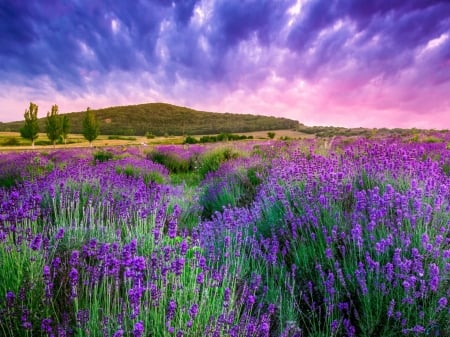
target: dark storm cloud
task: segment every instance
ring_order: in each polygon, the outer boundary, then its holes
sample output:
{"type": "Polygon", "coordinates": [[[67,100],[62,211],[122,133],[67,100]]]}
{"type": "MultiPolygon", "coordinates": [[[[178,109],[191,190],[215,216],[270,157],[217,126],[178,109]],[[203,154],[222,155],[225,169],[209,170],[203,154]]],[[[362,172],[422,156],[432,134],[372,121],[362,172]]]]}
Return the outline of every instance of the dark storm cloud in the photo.
{"type": "Polygon", "coordinates": [[[319,0],[303,1],[301,10],[293,15],[289,9],[298,1],[290,0],[222,0],[210,1],[192,0],[114,1],[82,0],[76,1],[0,0],[0,82],[31,86],[36,78],[46,76],[60,92],[67,90],[81,90],[89,84],[92,89],[96,80],[100,81],[113,72],[124,72],[138,75],[144,73],[151,74],[158,83],[169,90],[179,80],[210,84],[226,82],[231,91],[242,81],[260,81],[272,71],[287,78],[301,77],[313,80],[347,68],[348,76],[363,76],[362,83],[376,77],[389,78],[410,67],[433,83],[445,83],[449,76],[449,38],[425,56],[433,64],[417,63],[417,55],[429,42],[450,31],[450,2],[422,0],[402,1],[319,0]],[[253,51],[259,48],[263,49],[256,57],[253,51]],[[289,51],[286,57],[281,51],[289,51]]]}
{"type": "Polygon", "coordinates": [[[424,48],[430,39],[438,38],[441,34],[448,33],[450,29],[450,1],[391,1],[321,0],[307,2],[302,13],[298,18],[289,33],[287,40],[287,45],[289,49],[304,57],[312,58],[314,62],[308,63],[301,69],[302,75],[311,76],[318,74],[323,75],[319,71],[323,67],[338,65],[345,61],[357,62],[361,67],[369,67],[374,76],[379,75],[393,75],[409,66],[413,66],[414,58],[418,48],[424,48]],[[333,27],[340,22],[344,22],[346,27],[333,31],[333,27]],[[334,50],[336,57],[330,57],[330,53],[323,53],[324,50],[334,50]],[[312,54],[307,55],[307,50],[314,50],[312,54]],[[348,31],[348,26],[353,27],[353,31],[348,31]]]}

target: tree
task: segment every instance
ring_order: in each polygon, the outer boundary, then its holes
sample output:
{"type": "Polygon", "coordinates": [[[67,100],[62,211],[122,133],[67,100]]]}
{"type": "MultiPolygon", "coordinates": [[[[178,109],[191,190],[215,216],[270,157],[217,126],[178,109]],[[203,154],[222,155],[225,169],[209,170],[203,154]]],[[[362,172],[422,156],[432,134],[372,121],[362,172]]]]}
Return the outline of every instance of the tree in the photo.
{"type": "Polygon", "coordinates": [[[276,134],[273,132],[268,132],[267,134],[270,139],[273,139],[274,138],[276,134]]]}
{"type": "Polygon", "coordinates": [[[65,145],[70,131],[70,121],[68,117],[69,116],[64,115],[63,117],[62,115],[61,130],[61,135],[64,141],[64,143],[65,145]]]}
{"type": "Polygon", "coordinates": [[[82,131],[84,138],[89,141],[90,145],[91,147],[92,145],[92,141],[96,139],[98,137],[99,133],[99,125],[95,115],[92,110],[88,107],[85,116],[83,120],[82,131]]]}
{"type": "Polygon", "coordinates": [[[47,136],[54,146],[55,146],[56,141],[61,137],[62,133],[62,121],[59,115],[58,114],[58,107],[57,105],[53,105],[51,110],[52,111],[47,113],[46,126],[46,132],[47,136]]]}
{"type": "Polygon", "coordinates": [[[37,138],[38,138],[39,128],[37,115],[38,111],[38,106],[30,101],[30,104],[29,109],[26,110],[24,114],[25,122],[24,126],[20,129],[21,138],[22,137],[31,141],[32,143],[32,147],[34,147],[34,143],[37,138]]]}

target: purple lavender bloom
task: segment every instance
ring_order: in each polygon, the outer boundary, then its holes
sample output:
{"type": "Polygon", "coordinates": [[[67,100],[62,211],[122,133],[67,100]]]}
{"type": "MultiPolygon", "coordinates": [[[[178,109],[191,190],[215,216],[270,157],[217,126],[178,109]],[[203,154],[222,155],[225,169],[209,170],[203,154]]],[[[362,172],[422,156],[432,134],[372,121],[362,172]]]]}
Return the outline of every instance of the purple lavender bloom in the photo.
{"type": "Polygon", "coordinates": [[[186,240],[187,239],[183,239],[183,240],[180,245],[180,254],[182,255],[186,255],[188,248],[188,244],[186,240]]]}
{"type": "Polygon", "coordinates": [[[22,310],[21,321],[21,325],[25,330],[29,330],[33,327],[32,326],[31,322],[29,322],[29,314],[30,314],[29,310],[25,308],[25,309],[22,310]]]}
{"type": "Polygon", "coordinates": [[[14,304],[15,300],[15,294],[11,291],[7,291],[6,296],[6,303],[7,307],[12,308],[14,304]]]}
{"type": "Polygon", "coordinates": [[[61,240],[64,236],[65,232],[64,227],[61,227],[57,232],[55,236],[56,240],[61,240]]]}
{"type": "Polygon", "coordinates": [[[71,299],[75,299],[77,296],[77,288],[79,275],[77,269],[73,267],[69,273],[69,280],[71,287],[71,299]]]}
{"type": "Polygon", "coordinates": [[[185,259],[182,257],[181,257],[172,262],[172,269],[175,275],[179,276],[181,275],[184,268],[185,263],[185,259]]]}
{"type": "Polygon", "coordinates": [[[387,313],[388,318],[394,317],[393,316],[393,312],[395,305],[395,301],[396,300],[392,299],[389,304],[389,305],[387,313]]]}
{"type": "Polygon", "coordinates": [[[142,321],[137,321],[139,322],[136,322],[133,328],[133,337],[142,337],[142,335],[144,331],[144,325],[142,321]]]}
{"type": "Polygon", "coordinates": [[[192,320],[197,316],[198,312],[198,306],[195,302],[190,308],[189,311],[189,315],[192,320]]]}
{"type": "Polygon", "coordinates": [[[50,335],[52,332],[52,328],[51,323],[52,325],[52,320],[50,318],[46,318],[41,321],[41,330],[48,335],[50,335]]]}
{"type": "Polygon", "coordinates": [[[202,272],[200,272],[197,276],[196,280],[197,284],[201,285],[202,284],[204,283],[204,273],[202,272]]]}
{"type": "Polygon", "coordinates": [[[441,297],[438,301],[438,306],[436,310],[439,311],[446,308],[448,303],[448,301],[446,297],[441,297]]]}
{"type": "Polygon", "coordinates": [[[41,248],[42,242],[42,236],[41,234],[37,234],[33,239],[31,243],[30,244],[30,248],[35,251],[39,250],[41,248]]]}
{"type": "Polygon", "coordinates": [[[439,268],[435,263],[431,263],[429,267],[429,286],[432,291],[435,292],[438,290],[440,280],[439,275],[439,268]]]}
{"type": "Polygon", "coordinates": [[[255,301],[255,296],[251,294],[250,293],[247,297],[246,303],[248,307],[249,306],[250,307],[254,305],[256,300],[255,301]]]}
{"type": "Polygon", "coordinates": [[[362,262],[359,262],[358,264],[358,268],[355,272],[356,277],[361,289],[363,295],[367,295],[368,294],[368,290],[366,280],[366,272],[364,266],[362,262]]]}
{"type": "Polygon", "coordinates": [[[172,320],[174,318],[176,309],[177,307],[175,300],[171,299],[173,300],[170,300],[167,308],[166,315],[168,321],[172,320]]]}
{"type": "Polygon", "coordinates": [[[124,330],[122,329],[120,329],[116,331],[113,335],[113,337],[123,337],[124,333],[124,330]]]}
{"type": "Polygon", "coordinates": [[[75,267],[78,266],[79,260],[79,251],[77,250],[73,250],[70,257],[69,263],[71,267],[75,267]]]}
{"type": "Polygon", "coordinates": [[[47,264],[43,268],[43,279],[45,287],[45,297],[48,299],[52,297],[52,293],[53,285],[51,277],[51,273],[50,268],[47,264]]]}
{"type": "Polygon", "coordinates": [[[61,266],[61,261],[60,257],[55,257],[52,262],[52,267],[54,271],[54,272],[58,271],[60,264],[61,266]]]}
{"type": "Polygon", "coordinates": [[[386,278],[389,282],[393,282],[392,281],[394,277],[394,268],[393,264],[388,262],[385,266],[385,272],[386,278]]]}

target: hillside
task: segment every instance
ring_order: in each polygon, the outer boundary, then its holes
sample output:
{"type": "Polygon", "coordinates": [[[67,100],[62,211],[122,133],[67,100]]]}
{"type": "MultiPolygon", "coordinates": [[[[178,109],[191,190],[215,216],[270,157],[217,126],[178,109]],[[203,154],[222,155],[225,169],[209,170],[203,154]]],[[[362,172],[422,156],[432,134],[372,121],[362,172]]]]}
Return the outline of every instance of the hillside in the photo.
{"type": "MultiPolygon", "coordinates": [[[[102,109],[94,110],[100,123],[100,130],[102,134],[111,135],[143,135],[149,132],[157,136],[166,135],[213,134],[225,132],[234,133],[266,130],[289,129],[296,128],[299,123],[293,120],[282,118],[245,114],[218,113],[199,111],[183,107],[162,103],[150,103],[137,105],[111,107],[102,109]]],[[[71,133],[81,133],[84,112],[74,112],[66,114],[70,118],[71,133]]],[[[18,131],[23,126],[23,121],[0,123],[0,131],[18,131]]],[[[39,119],[41,131],[45,131],[45,117],[39,119]]]]}

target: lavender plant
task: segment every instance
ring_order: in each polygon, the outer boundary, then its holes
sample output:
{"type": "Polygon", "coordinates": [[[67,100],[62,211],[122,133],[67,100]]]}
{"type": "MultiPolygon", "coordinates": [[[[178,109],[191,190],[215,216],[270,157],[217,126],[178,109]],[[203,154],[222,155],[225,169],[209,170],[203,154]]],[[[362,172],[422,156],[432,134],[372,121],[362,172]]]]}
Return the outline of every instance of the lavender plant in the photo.
{"type": "Polygon", "coordinates": [[[338,138],[330,142],[310,140],[286,143],[279,141],[252,142],[236,145],[226,158],[224,150],[197,146],[167,146],[156,149],[166,156],[188,161],[193,157],[196,167],[189,174],[198,176],[187,184],[179,174],[174,185],[174,170],[153,161],[138,149],[111,148],[109,161],[93,162],[91,150],[77,150],[0,154],[0,177],[13,177],[13,183],[0,186],[0,333],[6,336],[268,336],[445,336],[449,312],[450,228],[450,179],[445,168],[450,161],[450,153],[444,142],[402,142],[398,139],[380,140],[357,139],[351,142],[338,138]],[[253,153],[246,158],[235,158],[232,153],[253,153]]]}

